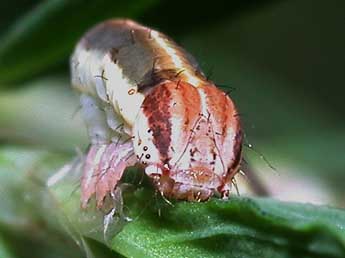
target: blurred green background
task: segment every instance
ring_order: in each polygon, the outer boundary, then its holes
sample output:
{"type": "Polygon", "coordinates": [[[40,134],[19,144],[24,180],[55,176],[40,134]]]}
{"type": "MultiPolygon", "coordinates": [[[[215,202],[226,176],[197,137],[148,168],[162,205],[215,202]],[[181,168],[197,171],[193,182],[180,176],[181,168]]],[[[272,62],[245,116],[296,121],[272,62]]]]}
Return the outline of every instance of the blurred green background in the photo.
{"type": "Polygon", "coordinates": [[[344,31],[345,1],[288,0],[284,1],[214,1],[210,2],[194,1],[163,1],[153,0],[119,1],[54,0],[44,1],[0,1],[0,147],[24,146],[29,149],[51,151],[70,157],[76,154],[75,148],[84,149],[88,142],[78,108],[78,98],[70,89],[68,60],[76,41],[92,25],[105,19],[115,17],[128,17],[166,33],[196,57],[204,71],[216,84],[235,89],[230,93],[240,111],[246,135],[246,141],[254,146],[255,151],[245,147],[245,156],[275,199],[313,203],[345,208],[345,116],[345,35],[344,31]],[[261,152],[278,171],[273,171],[257,152],[261,152]]]}

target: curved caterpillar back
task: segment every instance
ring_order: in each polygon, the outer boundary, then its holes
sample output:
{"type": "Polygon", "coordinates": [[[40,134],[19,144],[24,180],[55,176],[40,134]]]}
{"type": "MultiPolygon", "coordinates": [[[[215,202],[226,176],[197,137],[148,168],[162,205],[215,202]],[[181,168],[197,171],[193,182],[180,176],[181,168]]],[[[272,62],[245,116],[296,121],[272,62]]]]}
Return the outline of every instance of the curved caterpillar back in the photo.
{"type": "Polygon", "coordinates": [[[113,193],[126,167],[140,163],[144,165],[146,174],[150,177],[157,190],[164,196],[172,198],[203,201],[215,194],[228,198],[233,177],[237,173],[241,159],[242,135],[238,114],[234,104],[230,98],[203,75],[193,57],[163,34],[128,20],[109,20],[96,26],[84,35],[77,45],[71,60],[72,82],[73,86],[80,94],[83,116],[92,142],[84,166],[82,181],[82,206],[86,207],[88,201],[95,193],[98,207],[102,206],[105,198],[113,193]]]}
{"type": "Polygon", "coordinates": [[[103,102],[111,105],[115,110],[115,112],[121,114],[124,121],[131,126],[133,125],[135,110],[139,107],[142,102],[144,97],[150,89],[162,81],[172,79],[180,79],[196,86],[205,82],[206,80],[193,57],[179,46],[172,40],[163,34],[129,20],[109,20],[96,26],[86,33],[77,45],[71,60],[72,86],[81,93],[85,93],[99,99],[103,102]]]}

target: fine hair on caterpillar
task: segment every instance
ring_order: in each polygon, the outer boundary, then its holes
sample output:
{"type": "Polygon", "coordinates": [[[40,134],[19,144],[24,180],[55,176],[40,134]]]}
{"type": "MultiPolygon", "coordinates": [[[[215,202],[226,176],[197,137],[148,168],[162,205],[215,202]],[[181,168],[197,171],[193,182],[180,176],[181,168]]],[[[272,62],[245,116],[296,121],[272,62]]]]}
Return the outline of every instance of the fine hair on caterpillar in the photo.
{"type": "Polygon", "coordinates": [[[95,198],[97,208],[102,209],[106,197],[109,197],[118,186],[126,168],[140,164],[156,190],[165,200],[176,199],[191,201],[205,201],[214,196],[228,199],[233,184],[237,190],[235,175],[239,172],[242,156],[242,146],[243,134],[237,108],[229,95],[218,88],[201,70],[194,57],[164,34],[130,20],[108,20],[97,25],[86,32],[77,44],[71,59],[72,86],[80,96],[82,115],[86,125],[91,144],[84,162],[81,183],[81,206],[85,209],[91,199],[95,198]]]}

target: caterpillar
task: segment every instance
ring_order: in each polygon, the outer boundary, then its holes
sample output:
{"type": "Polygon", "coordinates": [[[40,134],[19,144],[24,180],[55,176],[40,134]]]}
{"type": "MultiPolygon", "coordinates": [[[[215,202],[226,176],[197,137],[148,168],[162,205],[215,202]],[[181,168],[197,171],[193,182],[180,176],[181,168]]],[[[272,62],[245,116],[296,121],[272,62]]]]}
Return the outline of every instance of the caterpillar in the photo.
{"type": "Polygon", "coordinates": [[[91,143],[83,167],[81,183],[81,206],[86,208],[90,199],[95,195],[97,207],[102,207],[105,198],[112,195],[127,167],[140,164],[158,192],[164,197],[192,201],[205,201],[214,195],[225,199],[229,197],[233,178],[239,170],[242,153],[242,132],[238,112],[231,98],[204,75],[194,57],[164,34],[130,20],[122,19],[113,19],[100,23],[85,33],[77,44],[70,60],[72,86],[79,95],[82,113],[91,143]]]}

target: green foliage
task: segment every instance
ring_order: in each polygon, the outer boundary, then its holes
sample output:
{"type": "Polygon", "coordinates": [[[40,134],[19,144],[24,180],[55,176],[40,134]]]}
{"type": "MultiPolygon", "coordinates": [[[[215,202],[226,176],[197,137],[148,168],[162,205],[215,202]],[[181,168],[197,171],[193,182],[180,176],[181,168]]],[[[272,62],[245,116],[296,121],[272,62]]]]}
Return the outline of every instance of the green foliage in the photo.
{"type": "Polygon", "coordinates": [[[2,37],[0,41],[0,79],[1,85],[8,84],[30,77],[66,61],[75,44],[82,34],[92,25],[103,20],[118,16],[132,18],[151,6],[157,1],[153,0],[125,1],[99,0],[101,1],[83,0],[72,1],[66,0],[50,0],[44,2],[29,12],[15,23],[2,37]]]}
{"type": "Polygon", "coordinates": [[[0,238],[0,257],[12,258],[13,257],[9,250],[8,249],[6,241],[1,237],[0,238]]]}
{"type": "MultiPolygon", "coordinates": [[[[68,234],[81,243],[84,238],[94,239],[106,244],[114,251],[126,257],[318,257],[345,257],[345,211],[333,208],[308,204],[286,203],[270,199],[233,197],[228,202],[217,199],[204,203],[175,202],[170,204],[157,197],[149,186],[140,186],[124,191],[125,214],[134,221],[126,223],[120,219],[114,222],[112,232],[122,230],[117,234],[110,234],[106,242],[103,237],[102,219],[99,213],[90,208],[87,212],[79,210],[79,191],[73,192],[76,185],[66,180],[49,189],[44,184],[47,175],[61,165],[65,163],[67,159],[64,155],[18,148],[3,147],[0,151],[0,179],[4,186],[2,190],[7,195],[2,195],[1,210],[6,211],[0,214],[0,227],[7,228],[13,224],[18,232],[43,221],[46,229],[53,230],[66,239],[68,234]],[[57,218],[65,229],[65,234],[57,222],[57,218]]],[[[48,244],[46,239],[40,246],[62,248],[58,243],[48,244]]],[[[72,254],[65,253],[66,257],[72,254]]],[[[136,171],[128,171],[129,174],[136,171]]]]}
{"type": "Polygon", "coordinates": [[[295,257],[299,255],[307,257],[328,256],[340,257],[344,255],[345,240],[344,235],[345,213],[339,210],[323,207],[317,207],[305,204],[283,203],[267,199],[232,198],[229,202],[214,199],[206,203],[177,203],[172,207],[166,205],[161,212],[161,216],[157,216],[157,211],[147,208],[143,204],[149,202],[152,195],[145,196],[144,191],[137,191],[135,195],[137,203],[133,208],[133,202],[127,202],[131,204],[128,209],[138,212],[145,210],[136,220],[128,225],[111,243],[111,247],[127,257],[234,257],[295,257]]]}

